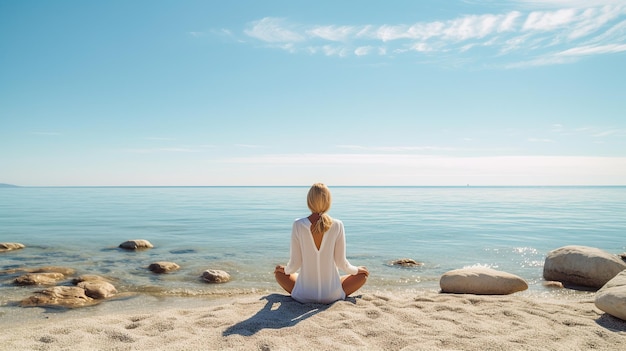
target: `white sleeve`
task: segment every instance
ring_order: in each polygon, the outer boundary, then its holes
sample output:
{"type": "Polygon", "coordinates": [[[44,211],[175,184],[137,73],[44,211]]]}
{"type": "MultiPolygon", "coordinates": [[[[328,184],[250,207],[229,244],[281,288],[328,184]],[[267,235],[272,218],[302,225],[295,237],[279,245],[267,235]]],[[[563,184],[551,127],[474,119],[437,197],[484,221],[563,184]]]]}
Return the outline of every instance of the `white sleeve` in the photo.
{"type": "Polygon", "coordinates": [[[297,226],[296,228],[297,223],[295,221],[292,227],[290,250],[290,259],[287,265],[284,270],[285,274],[292,274],[296,272],[301,266],[302,262],[302,252],[301,247],[297,233],[297,226]]]}
{"type": "Polygon", "coordinates": [[[341,270],[349,274],[354,275],[358,274],[358,267],[354,266],[350,264],[346,257],[346,243],[343,225],[343,223],[339,221],[339,233],[337,239],[335,243],[334,258],[336,266],[341,270]]]}

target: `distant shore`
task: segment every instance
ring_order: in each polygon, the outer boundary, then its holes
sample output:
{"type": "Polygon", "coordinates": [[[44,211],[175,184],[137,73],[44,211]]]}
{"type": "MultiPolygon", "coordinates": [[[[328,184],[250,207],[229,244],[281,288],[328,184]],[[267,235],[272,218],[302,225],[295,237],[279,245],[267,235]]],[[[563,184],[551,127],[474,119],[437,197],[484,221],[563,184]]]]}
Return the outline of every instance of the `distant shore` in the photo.
{"type": "Polygon", "coordinates": [[[530,298],[516,295],[496,296],[461,295],[422,292],[395,294],[364,289],[355,296],[331,305],[299,304],[281,292],[237,295],[216,299],[196,298],[174,298],[155,301],[132,299],[114,302],[115,308],[98,307],[59,313],[50,313],[25,323],[9,323],[0,332],[0,341],[3,348],[11,349],[152,350],[301,350],[316,349],[351,350],[355,349],[372,350],[614,350],[626,348],[626,322],[610,316],[597,309],[590,296],[573,296],[563,299],[530,298]]]}

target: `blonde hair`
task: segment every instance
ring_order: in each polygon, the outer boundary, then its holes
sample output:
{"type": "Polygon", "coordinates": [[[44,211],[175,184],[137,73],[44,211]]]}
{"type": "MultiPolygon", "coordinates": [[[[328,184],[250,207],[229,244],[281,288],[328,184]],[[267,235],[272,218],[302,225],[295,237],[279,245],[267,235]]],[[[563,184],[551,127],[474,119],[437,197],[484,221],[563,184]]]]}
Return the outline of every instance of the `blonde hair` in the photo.
{"type": "Polygon", "coordinates": [[[310,189],[307,196],[307,204],[309,209],[314,213],[319,214],[319,218],[316,223],[312,227],[312,234],[322,234],[329,230],[332,224],[332,219],[326,212],[331,208],[332,197],[330,191],[326,185],[322,183],[314,183],[310,189]]]}

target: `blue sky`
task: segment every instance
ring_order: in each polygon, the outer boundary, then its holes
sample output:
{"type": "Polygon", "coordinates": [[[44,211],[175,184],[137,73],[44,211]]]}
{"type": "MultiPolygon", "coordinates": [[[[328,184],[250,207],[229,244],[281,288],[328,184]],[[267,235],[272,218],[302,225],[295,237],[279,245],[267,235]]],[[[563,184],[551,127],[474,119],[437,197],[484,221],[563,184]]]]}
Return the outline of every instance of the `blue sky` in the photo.
{"type": "Polygon", "coordinates": [[[0,2],[0,183],[36,186],[79,185],[306,185],[319,180],[331,185],[626,185],[626,1],[528,0],[492,1],[269,1],[41,1],[4,0],[0,2]]]}

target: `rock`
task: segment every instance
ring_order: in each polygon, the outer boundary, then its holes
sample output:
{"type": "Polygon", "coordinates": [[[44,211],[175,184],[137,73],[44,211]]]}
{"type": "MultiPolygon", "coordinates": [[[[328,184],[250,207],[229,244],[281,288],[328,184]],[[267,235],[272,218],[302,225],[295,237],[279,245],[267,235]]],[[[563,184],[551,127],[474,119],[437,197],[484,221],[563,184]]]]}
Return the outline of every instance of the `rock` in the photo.
{"type": "Polygon", "coordinates": [[[137,240],[132,240],[126,241],[120,244],[119,247],[125,249],[129,250],[146,249],[155,247],[148,241],[143,239],[135,239],[137,240]]]}
{"type": "Polygon", "coordinates": [[[390,264],[394,266],[411,267],[416,267],[421,266],[424,264],[422,262],[418,262],[412,259],[408,258],[402,258],[393,261],[392,260],[390,264]]]}
{"type": "Polygon", "coordinates": [[[92,275],[86,274],[88,275],[82,275],[73,279],[72,282],[75,285],[82,282],[95,281],[99,281],[110,282],[110,280],[101,276],[97,275],[92,275]]]}
{"type": "Polygon", "coordinates": [[[79,287],[61,286],[56,286],[36,293],[36,295],[31,296],[21,301],[20,304],[23,307],[46,306],[80,307],[93,304],[93,299],[87,296],[84,289],[79,287]]]}
{"type": "Polygon", "coordinates": [[[163,261],[159,262],[156,262],[149,265],[148,269],[153,272],[156,273],[167,273],[178,269],[181,267],[177,264],[172,262],[168,262],[163,261]]]}
{"type": "Polygon", "coordinates": [[[66,277],[60,273],[28,273],[15,279],[15,284],[20,285],[54,285],[58,281],[66,277]]]}
{"type": "Polygon", "coordinates": [[[230,280],[230,276],[227,272],[220,270],[207,270],[202,273],[202,279],[207,282],[210,283],[224,283],[229,281],[230,280]]]}
{"type": "Polygon", "coordinates": [[[85,294],[89,297],[96,299],[102,299],[110,297],[117,293],[115,286],[107,279],[101,276],[97,275],[82,275],[72,280],[72,283],[85,290],[85,294]]]}
{"type": "Polygon", "coordinates": [[[543,284],[544,287],[551,288],[564,288],[563,284],[561,282],[555,281],[544,281],[543,284]]]}
{"type": "Polygon", "coordinates": [[[440,277],[440,285],[442,292],[447,293],[481,294],[492,295],[503,295],[525,290],[529,287],[524,279],[512,274],[495,270],[490,268],[480,267],[453,270],[445,273],[440,277]]]}
{"type": "Polygon", "coordinates": [[[601,310],[613,316],[626,321],[626,270],[624,270],[609,281],[596,293],[594,304],[601,310]]]}
{"type": "Polygon", "coordinates": [[[549,252],[545,260],[543,272],[543,276],[545,280],[561,281],[565,284],[569,284],[595,288],[600,288],[619,273],[626,268],[626,263],[616,255],[611,254],[596,248],[581,246],[565,246],[549,252]]]}
{"type": "Polygon", "coordinates": [[[20,243],[0,243],[0,252],[4,252],[8,251],[17,250],[25,248],[25,245],[24,245],[20,243]]]}
{"type": "Polygon", "coordinates": [[[91,280],[89,281],[83,281],[78,283],[77,286],[85,290],[85,295],[91,298],[96,299],[102,299],[110,297],[116,294],[117,292],[116,288],[110,283],[103,280],[91,280]]]}
{"type": "Polygon", "coordinates": [[[623,253],[618,255],[622,260],[626,262],[626,253],[623,253]]]}

